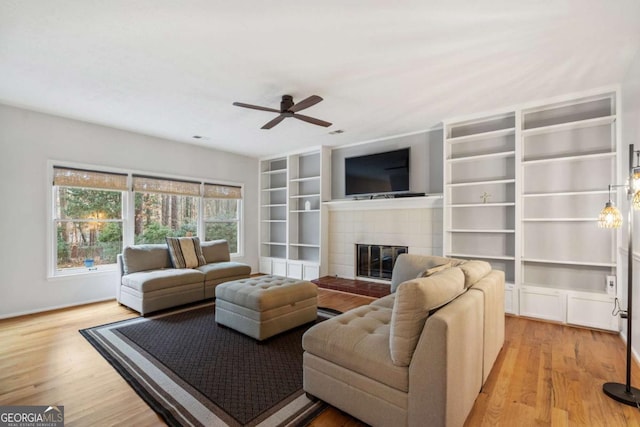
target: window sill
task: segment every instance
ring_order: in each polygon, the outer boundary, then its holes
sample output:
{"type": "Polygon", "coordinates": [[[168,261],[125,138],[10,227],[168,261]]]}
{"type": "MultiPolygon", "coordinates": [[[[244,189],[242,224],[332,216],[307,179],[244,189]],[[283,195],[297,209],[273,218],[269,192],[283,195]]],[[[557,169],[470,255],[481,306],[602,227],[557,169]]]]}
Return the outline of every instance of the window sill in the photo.
{"type": "Polygon", "coordinates": [[[92,275],[111,274],[117,271],[117,264],[109,264],[107,265],[102,265],[90,268],[85,267],[71,268],[66,269],[62,270],[57,270],[49,275],[46,279],[53,281],[60,279],[65,279],[74,277],[78,277],[92,275]]]}

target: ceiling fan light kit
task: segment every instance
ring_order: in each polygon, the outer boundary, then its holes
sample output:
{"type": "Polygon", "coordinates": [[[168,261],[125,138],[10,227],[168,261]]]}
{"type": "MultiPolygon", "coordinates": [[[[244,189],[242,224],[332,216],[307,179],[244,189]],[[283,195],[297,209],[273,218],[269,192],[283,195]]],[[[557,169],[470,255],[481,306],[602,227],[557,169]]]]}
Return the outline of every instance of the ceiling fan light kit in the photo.
{"type": "Polygon", "coordinates": [[[285,118],[292,117],[297,119],[303,121],[320,126],[327,127],[331,126],[332,123],[312,117],[300,114],[296,114],[300,111],[310,107],[322,101],[322,97],[315,95],[313,95],[295,104],[291,95],[283,95],[280,105],[280,110],[272,108],[259,106],[238,102],[234,102],[233,105],[236,106],[264,111],[279,113],[277,117],[265,124],[261,129],[270,129],[282,122],[285,118]]]}

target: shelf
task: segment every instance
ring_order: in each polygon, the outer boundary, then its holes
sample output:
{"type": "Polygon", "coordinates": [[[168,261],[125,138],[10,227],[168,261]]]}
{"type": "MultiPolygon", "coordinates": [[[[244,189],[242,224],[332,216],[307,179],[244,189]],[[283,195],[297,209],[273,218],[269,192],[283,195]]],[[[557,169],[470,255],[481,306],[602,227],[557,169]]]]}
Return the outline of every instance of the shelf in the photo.
{"type": "Polygon", "coordinates": [[[526,222],[588,222],[597,221],[599,218],[525,218],[521,221],[526,222]]]}
{"type": "Polygon", "coordinates": [[[287,170],[285,169],[280,169],[276,170],[272,170],[260,172],[264,175],[269,175],[286,173],[287,170]]]}
{"type": "Polygon", "coordinates": [[[437,207],[441,207],[443,194],[434,194],[434,195],[415,197],[388,198],[357,200],[350,199],[336,200],[322,203],[330,210],[359,210],[382,209],[420,209],[437,207]]]}
{"type": "Polygon", "coordinates": [[[445,184],[450,187],[475,186],[477,185],[498,184],[502,184],[515,183],[515,179],[501,179],[499,180],[495,180],[479,181],[471,182],[455,183],[445,184]]]}
{"type": "Polygon", "coordinates": [[[294,213],[309,213],[320,212],[320,210],[318,209],[312,209],[308,210],[292,210],[289,212],[294,213]]]}
{"type": "Polygon", "coordinates": [[[587,190],[589,191],[565,192],[538,193],[523,194],[522,197],[545,197],[566,196],[575,196],[590,195],[603,194],[607,194],[610,192],[607,190],[587,190]]]}
{"type": "Polygon", "coordinates": [[[455,233],[490,233],[494,234],[503,233],[515,233],[515,229],[450,229],[446,231],[448,232],[455,233]]]}
{"type": "Polygon", "coordinates": [[[286,223],[286,220],[261,220],[261,222],[268,223],[286,223]]]}
{"type": "Polygon", "coordinates": [[[480,140],[494,138],[511,135],[515,135],[515,128],[508,128],[499,130],[487,132],[446,139],[446,142],[450,144],[455,144],[460,143],[480,140]]]}
{"type": "Polygon", "coordinates": [[[523,137],[563,131],[596,126],[608,125],[614,122],[616,119],[615,115],[570,122],[547,126],[538,127],[524,130],[522,132],[523,137]]]}
{"type": "Polygon", "coordinates": [[[292,195],[289,197],[293,199],[304,198],[311,198],[320,197],[320,194],[308,194],[304,195],[292,195]]]}
{"type": "Polygon", "coordinates": [[[588,262],[580,261],[560,260],[541,259],[527,258],[522,258],[522,262],[537,263],[547,264],[570,265],[582,266],[601,267],[615,267],[617,263],[613,262],[609,262],[605,263],[599,262],[588,262]]]}
{"type": "Polygon", "coordinates": [[[467,208],[490,207],[504,207],[515,206],[515,202],[497,202],[493,203],[481,203],[459,204],[453,204],[447,205],[447,207],[452,208],[467,208]]]}
{"type": "Polygon", "coordinates": [[[445,254],[447,257],[468,258],[478,259],[507,260],[515,260],[514,256],[487,255],[475,254],[450,253],[445,254]]]}
{"type": "Polygon", "coordinates": [[[581,155],[560,157],[532,160],[523,160],[521,163],[525,166],[535,164],[547,163],[556,162],[565,162],[585,160],[612,157],[612,158],[616,156],[616,152],[606,152],[604,153],[587,154],[581,155]]]}
{"type": "Polygon", "coordinates": [[[320,176],[314,176],[310,177],[294,178],[290,179],[291,182],[300,182],[315,181],[320,179],[320,176]]]}
{"type": "Polygon", "coordinates": [[[284,204],[268,204],[264,205],[261,205],[261,207],[266,208],[282,207],[286,207],[288,205],[284,204]]]}
{"type": "Polygon", "coordinates": [[[281,246],[286,246],[286,243],[282,242],[262,242],[260,243],[264,245],[281,246]]]}
{"type": "Polygon", "coordinates": [[[599,291],[583,289],[579,289],[566,287],[560,287],[552,285],[546,284],[528,282],[524,282],[521,286],[521,289],[532,288],[542,288],[546,290],[559,292],[566,293],[577,293],[584,294],[597,295],[603,297],[607,297],[614,298],[604,291],[599,291]]]}
{"type": "Polygon", "coordinates": [[[315,248],[319,248],[320,246],[321,245],[315,244],[310,244],[294,243],[290,243],[290,246],[299,247],[315,248]]]}
{"type": "Polygon", "coordinates": [[[286,187],[276,187],[274,188],[266,188],[261,190],[261,191],[266,192],[270,192],[277,191],[286,190],[286,187]]]}
{"type": "Polygon", "coordinates": [[[453,158],[447,159],[449,163],[453,163],[473,161],[487,159],[504,158],[515,157],[515,151],[506,151],[504,152],[499,152],[488,154],[467,156],[463,157],[453,158]]]}

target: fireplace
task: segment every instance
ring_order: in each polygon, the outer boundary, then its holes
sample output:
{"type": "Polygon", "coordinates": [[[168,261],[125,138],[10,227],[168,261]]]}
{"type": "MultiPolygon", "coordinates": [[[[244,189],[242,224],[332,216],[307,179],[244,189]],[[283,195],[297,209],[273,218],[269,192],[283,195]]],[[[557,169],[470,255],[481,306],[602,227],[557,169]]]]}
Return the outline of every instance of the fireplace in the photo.
{"type": "Polygon", "coordinates": [[[392,276],[392,272],[397,256],[408,251],[408,246],[393,246],[366,244],[356,244],[356,276],[359,277],[386,280],[390,280],[392,276]]]}

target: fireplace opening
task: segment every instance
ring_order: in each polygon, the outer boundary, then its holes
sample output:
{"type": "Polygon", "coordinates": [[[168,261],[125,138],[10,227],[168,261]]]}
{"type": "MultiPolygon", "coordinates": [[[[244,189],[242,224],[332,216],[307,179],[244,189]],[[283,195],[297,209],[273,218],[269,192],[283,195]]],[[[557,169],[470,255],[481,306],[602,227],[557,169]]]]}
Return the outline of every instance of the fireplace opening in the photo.
{"type": "Polygon", "coordinates": [[[391,280],[393,268],[398,255],[408,252],[408,246],[394,246],[363,244],[356,244],[356,277],[380,279],[385,280],[391,280]]]}

